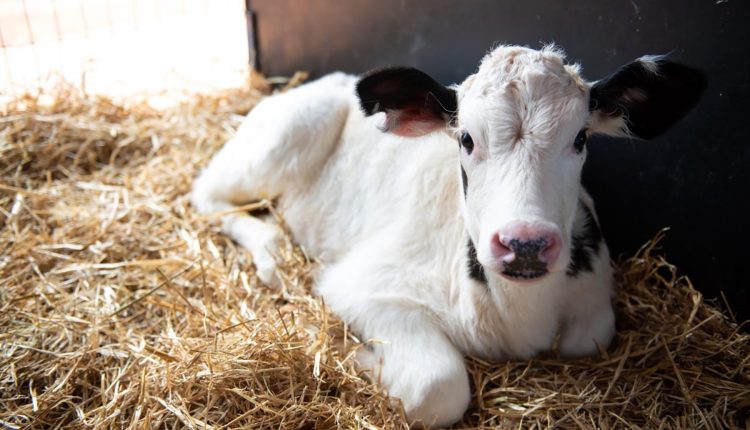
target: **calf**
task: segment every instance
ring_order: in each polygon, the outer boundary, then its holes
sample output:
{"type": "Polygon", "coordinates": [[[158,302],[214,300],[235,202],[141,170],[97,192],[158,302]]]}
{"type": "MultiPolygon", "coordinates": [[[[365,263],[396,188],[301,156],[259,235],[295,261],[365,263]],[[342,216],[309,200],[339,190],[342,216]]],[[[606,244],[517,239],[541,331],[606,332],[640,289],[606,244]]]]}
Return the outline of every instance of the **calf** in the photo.
{"type": "MultiPolygon", "coordinates": [[[[607,346],[614,333],[612,268],[591,199],[579,183],[589,135],[599,134],[649,139],[666,130],[695,105],[706,83],[702,73],[659,57],[642,57],[594,84],[583,81],[577,65],[566,64],[563,54],[552,46],[538,50],[502,45],[485,56],[476,72],[457,86],[445,87],[415,68],[390,68],[373,71],[360,78],[338,73],[262,101],[195,182],[191,202],[202,213],[220,212],[260,198],[275,198],[296,240],[325,264],[315,288],[332,310],[365,339],[378,339],[359,351],[357,362],[402,402],[410,421],[444,426],[460,420],[471,398],[463,356],[470,354],[493,360],[526,358],[551,348],[559,334],[559,352],[567,357],[591,354],[607,346]]],[[[259,278],[273,283],[279,227],[237,211],[222,216],[222,230],[252,252],[259,278]]]]}

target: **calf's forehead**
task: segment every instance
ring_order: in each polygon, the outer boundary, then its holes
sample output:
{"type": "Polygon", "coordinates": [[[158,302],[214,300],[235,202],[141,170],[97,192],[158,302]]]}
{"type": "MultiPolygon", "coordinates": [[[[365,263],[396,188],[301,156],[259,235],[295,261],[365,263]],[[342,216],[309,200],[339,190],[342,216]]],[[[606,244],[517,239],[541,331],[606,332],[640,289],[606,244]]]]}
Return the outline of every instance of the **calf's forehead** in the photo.
{"type": "Polygon", "coordinates": [[[588,85],[580,75],[580,67],[576,64],[567,64],[563,52],[553,47],[546,47],[540,50],[514,46],[499,46],[488,53],[481,61],[477,72],[463,84],[461,90],[473,93],[477,92],[486,93],[496,91],[511,82],[530,85],[555,87],[572,95],[577,94],[588,94],[588,85]]]}
{"type": "Polygon", "coordinates": [[[498,125],[502,128],[511,128],[519,135],[537,132],[538,135],[557,134],[559,126],[565,128],[567,122],[577,123],[584,120],[588,110],[589,85],[581,78],[578,65],[566,65],[564,55],[553,48],[545,48],[539,51],[526,48],[500,46],[484,57],[477,72],[465,80],[458,88],[459,122],[480,122],[498,125]],[[477,113],[481,113],[484,118],[476,118],[477,113]]]}

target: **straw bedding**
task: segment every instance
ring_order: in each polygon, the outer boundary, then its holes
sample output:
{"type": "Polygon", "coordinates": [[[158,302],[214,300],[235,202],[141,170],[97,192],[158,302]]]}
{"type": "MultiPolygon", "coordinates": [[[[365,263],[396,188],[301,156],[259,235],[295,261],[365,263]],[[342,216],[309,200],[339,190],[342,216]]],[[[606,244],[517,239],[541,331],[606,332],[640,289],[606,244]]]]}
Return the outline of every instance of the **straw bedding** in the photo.
{"type": "MultiPolygon", "coordinates": [[[[209,96],[195,95],[176,106],[157,111],[145,102],[117,102],[68,87],[18,97],[6,107],[0,122],[0,350],[0,425],[9,428],[406,428],[403,412],[378,387],[357,375],[351,356],[360,341],[310,293],[315,262],[288,239],[279,257],[283,288],[275,291],[261,285],[255,276],[251,256],[218,232],[215,219],[194,214],[186,197],[193,177],[238,125],[242,116],[267,92],[268,83],[255,78],[254,85],[209,96]]],[[[491,364],[467,357],[474,393],[473,403],[459,427],[568,428],[748,428],[750,420],[750,341],[740,327],[710,304],[655,251],[654,241],[635,256],[619,264],[617,300],[618,334],[615,343],[597,357],[566,361],[549,356],[527,361],[491,364]]],[[[256,206],[272,210],[268,201],[256,206]]]]}

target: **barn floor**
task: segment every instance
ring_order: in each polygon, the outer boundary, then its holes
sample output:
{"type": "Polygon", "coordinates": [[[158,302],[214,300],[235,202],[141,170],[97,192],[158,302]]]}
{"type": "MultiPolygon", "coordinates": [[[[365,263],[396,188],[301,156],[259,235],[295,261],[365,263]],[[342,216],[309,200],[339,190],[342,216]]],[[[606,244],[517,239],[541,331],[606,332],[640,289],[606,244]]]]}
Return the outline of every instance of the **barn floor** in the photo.
{"type": "MultiPolygon", "coordinates": [[[[117,102],[63,86],[50,93],[24,95],[10,104],[0,119],[0,324],[0,425],[7,428],[406,428],[399,406],[355,372],[350,354],[360,343],[310,292],[314,262],[289,242],[281,256],[282,290],[271,290],[258,283],[250,255],[219,233],[214,218],[195,215],[186,198],[193,177],[238,125],[241,118],[268,89],[261,79],[250,87],[190,98],[189,102],[160,112],[139,101],[117,102]]],[[[595,358],[560,360],[550,356],[528,361],[491,364],[467,357],[475,398],[460,427],[567,428],[747,428],[750,424],[750,337],[708,303],[659,254],[653,243],[618,267],[618,334],[615,344],[595,358]]]]}

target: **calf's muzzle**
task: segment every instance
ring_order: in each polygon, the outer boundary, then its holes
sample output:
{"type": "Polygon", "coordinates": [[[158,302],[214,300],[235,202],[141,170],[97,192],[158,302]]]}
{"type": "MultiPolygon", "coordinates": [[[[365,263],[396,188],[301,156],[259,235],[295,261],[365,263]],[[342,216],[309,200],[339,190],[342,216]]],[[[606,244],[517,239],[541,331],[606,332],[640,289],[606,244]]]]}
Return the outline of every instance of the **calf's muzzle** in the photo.
{"type": "Polygon", "coordinates": [[[501,268],[500,274],[510,279],[519,281],[536,279],[546,275],[557,260],[560,254],[562,241],[559,233],[551,228],[520,222],[516,222],[508,225],[492,236],[491,241],[491,248],[492,256],[496,262],[496,267],[501,268]]]}

